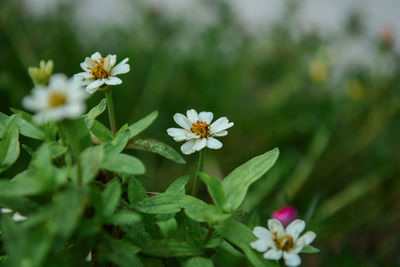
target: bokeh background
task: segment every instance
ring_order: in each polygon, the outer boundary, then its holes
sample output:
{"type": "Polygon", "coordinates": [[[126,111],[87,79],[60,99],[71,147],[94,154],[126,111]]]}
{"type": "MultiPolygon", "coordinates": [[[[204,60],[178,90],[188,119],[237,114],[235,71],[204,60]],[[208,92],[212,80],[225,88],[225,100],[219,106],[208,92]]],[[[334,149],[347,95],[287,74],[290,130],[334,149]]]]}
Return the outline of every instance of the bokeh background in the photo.
{"type": "MultiPolygon", "coordinates": [[[[288,204],[296,207],[300,215],[318,235],[314,245],[320,248],[320,254],[303,255],[304,266],[400,266],[400,106],[400,28],[400,1],[349,0],[345,1],[313,0],[296,1],[266,0],[112,0],[18,0],[12,1],[2,0],[0,6],[0,112],[10,114],[10,107],[21,108],[21,100],[33,87],[27,72],[28,66],[37,65],[41,59],[53,59],[56,71],[72,75],[80,71],[79,62],[96,51],[106,54],[117,54],[119,60],[130,57],[131,71],[122,77],[124,84],[113,88],[118,125],[130,124],[154,110],[159,110],[158,120],[143,134],[161,140],[179,150],[180,145],[167,136],[166,129],[175,126],[172,115],[192,108],[214,112],[215,117],[226,116],[236,124],[223,139],[224,149],[206,152],[205,170],[221,178],[241,163],[274,147],[279,147],[282,152],[277,163],[269,173],[252,187],[241,210],[244,222],[250,224],[260,223],[264,225],[274,210],[288,204]]],[[[197,163],[197,155],[185,156],[187,165],[179,165],[143,151],[139,156],[147,164],[148,191],[163,191],[171,181],[184,174],[193,174],[197,163]]],[[[228,257],[215,262],[220,266],[241,265],[228,257]]],[[[27,164],[28,155],[23,151],[17,164],[22,168],[27,164]]],[[[99,92],[89,99],[89,107],[95,105],[103,96],[99,92]]],[[[107,116],[103,114],[102,121],[107,125],[107,116]]],[[[203,187],[203,197],[208,198],[203,187]]]]}

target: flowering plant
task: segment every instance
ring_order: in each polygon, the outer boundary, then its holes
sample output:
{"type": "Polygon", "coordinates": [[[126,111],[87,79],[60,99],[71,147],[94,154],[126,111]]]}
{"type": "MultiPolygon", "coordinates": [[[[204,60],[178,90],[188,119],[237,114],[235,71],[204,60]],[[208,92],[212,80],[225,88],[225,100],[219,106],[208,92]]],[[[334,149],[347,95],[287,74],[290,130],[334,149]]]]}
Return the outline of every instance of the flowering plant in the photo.
{"type": "Polygon", "coordinates": [[[25,109],[36,113],[32,115],[24,111],[13,109],[14,115],[0,114],[0,172],[4,173],[19,159],[20,146],[32,157],[27,169],[11,178],[0,179],[1,237],[5,247],[0,252],[1,261],[10,266],[94,265],[113,264],[117,266],[143,266],[148,259],[161,260],[165,264],[189,266],[213,266],[213,253],[226,253],[233,257],[239,257],[256,266],[276,266],[282,255],[286,264],[294,267],[300,263],[297,253],[319,251],[308,244],[316,237],[307,233],[298,239],[298,235],[304,228],[304,222],[296,219],[284,230],[280,222],[274,219],[269,221],[269,230],[257,226],[254,231],[240,220],[240,208],[250,186],[263,177],[278,159],[280,149],[276,148],[251,159],[238,167],[221,180],[203,170],[204,148],[219,149],[223,144],[214,137],[226,136],[233,123],[223,116],[212,123],[213,113],[188,110],[187,116],[177,113],[172,117],[181,128],[168,128],[167,133],[176,141],[186,141],[180,149],[187,155],[199,152],[199,164],[194,176],[191,194],[186,193],[187,184],[191,178],[188,174],[178,178],[162,192],[148,192],[142,175],[147,171],[143,162],[133,155],[136,149],[155,153],[178,164],[185,164],[185,160],[175,149],[158,140],[139,137],[142,132],[151,125],[158,115],[157,110],[133,123],[117,127],[113,107],[112,90],[109,86],[123,83],[116,75],[128,72],[130,68],[126,59],[115,66],[117,56],[111,55],[104,58],[97,52],[80,65],[86,72],[76,74],[74,79],[69,79],[63,74],[52,74],[52,68],[44,69],[46,76],[40,71],[30,71],[35,85],[31,95],[23,99],[25,109]],[[98,90],[105,92],[105,98],[85,113],[86,99],[98,90]],[[207,203],[197,196],[200,182],[204,184],[214,204],[207,203]],[[110,130],[97,119],[107,108],[110,130]],[[25,137],[36,140],[38,144],[34,148],[22,143],[25,137]],[[264,252],[268,249],[263,258],[256,250],[264,252]]]}

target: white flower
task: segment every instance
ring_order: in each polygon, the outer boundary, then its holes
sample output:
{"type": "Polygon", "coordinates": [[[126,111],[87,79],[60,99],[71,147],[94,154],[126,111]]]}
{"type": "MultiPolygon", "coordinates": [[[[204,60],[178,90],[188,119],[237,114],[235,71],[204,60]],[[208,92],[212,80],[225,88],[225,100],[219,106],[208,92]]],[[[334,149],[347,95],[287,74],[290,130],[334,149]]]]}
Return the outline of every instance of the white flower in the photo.
{"type": "Polygon", "coordinates": [[[37,113],[34,116],[34,120],[39,123],[42,123],[50,121],[59,121],[67,118],[71,119],[80,116],[85,110],[86,106],[85,101],[88,95],[73,79],[69,79],[63,74],[56,74],[50,77],[49,86],[37,86],[32,90],[32,94],[23,98],[23,106],[27,109],[37,113]]]}
{"type": "Polygon", "coordinates": [[[11,209],[5,208],[1,208],[0,211],[0,213],[4,214],[6,213],[10,213],[13,211],[11,209]]]}
{"type": "Polygon", "coordinates": [[[316,235],[313,231],[309,231],[299,237],[300,233],[305,229],[305,221],[297,219],[292,222],[284,229],[280,221],[276,219],[271,219],[267,221],[269,230],[263,227],[258,226],[254,228],[253,233],[258,239],[250,244],[252,248],[264,253],[263,256],[265,259],[278,260],[283,257],[284,261],[287,266],[300,266],[301,260],[298,254],[303,248],[311,243],[315,239],[316,235]]]}
{"type": "Polygon", "coordinates": [[[26,217],[21,215],[17,212],[12,216],[12,219],[16,222],[18,222],[23,221],[27,219],[26,217]]]}
{"type": "Polygon", "coordinates": [[[222,143],[213,137],[227,136],[228,132],[226,130],[234,125],[234,123],[229,121],[226,117],[222,117],[210,124],[213,118],[213,112],[200,112],[199,114],[193,109],[187,111],[187,117],[179,113],[174,114],[174,119],[177,124],[183,128],[168,128],[167,133],[176,141],[188,141],[181,146],[181,150],[184,154],[188,155],[200,150],[207,146],[209,148],[214,149],[218,149],[222,147],[222,143]]]}
{"type": "Polygon", "coordinates": [[[74,78],[81,83],[82,86],[85,86],[86,91],[90,94],[92,94],[102,87],[109,85],[117,85],[122,83],[122,80],[114,76],[126,73],[130,71],[130,65],[125,63],[130,59],[126,58],[117,65],[115,66],[117,58],[116,55],[108,55],[103,58],[99,52],[95,52],[90,58],[86,57],[84,63],[83,61],[80,65],[84,72],[78,73],[74,75],[74,78]]]}

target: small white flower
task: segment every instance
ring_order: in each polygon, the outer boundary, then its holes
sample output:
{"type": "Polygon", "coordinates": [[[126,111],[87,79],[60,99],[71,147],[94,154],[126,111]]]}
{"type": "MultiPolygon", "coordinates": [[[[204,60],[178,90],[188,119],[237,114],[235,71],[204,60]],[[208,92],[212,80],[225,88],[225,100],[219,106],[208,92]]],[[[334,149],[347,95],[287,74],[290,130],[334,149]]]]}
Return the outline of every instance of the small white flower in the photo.
{"type": "Polygon", "coordinates": [[[11,209],[5,208],[1,208],[0,211],[0,213],[4,214],[6,213],[10,213],[13,211],[11,209]]]}
{"type": "Polygon", "coordinates": [[[167,133],[176,141],[188,141],[181,146],[181,150],[184,154],[188,155],[200,150],[207,146],[209,148],[214,149],[218,149],[222,147],[222,143],[213,137],[225,136],[228,134],[227,129],[233,126],[235,124],[229,121],[226,117],[222,117],[211,124],[213,117],[213,112],[200,112],[199,114],[193,109],[187,111],[187,117],[177,112],[174,116],[174,121],[183,128],[171,128],[167,129],[167,133]]]}
{"type": "Polygon", "coordinates": [[[23,98],[23,106],[27,109],[36,113],[34,116],[34,120],[39,123],[44,123],[50,121],[59,121],[67,118],[72,119],[82,115],[86,107],[85,101],[89,95],[72,79],[68,79],[64,74],[56,74],[50,77],[49,86],[37,86],[32,90],[32,94],[23,98]]]}
{"type": "Polygon", "coordinates": [[[107,85],[117,85],[122,83],[122,80],[115,76],[117,75],[126,73],[130,71],[130,67],[127,63],[129,59],[127,57],[115,66],[117,58],[116,55],[108,55],[103,58],[99,52],[95,52],[90,58],[86,57],[84,63],[83,61],[80,65],[84,72],[78,73],[74,75],[74,78],[81,83],[82,86],[85,86],[86,91],[90,94],[92,94],[98,90],[98,89],[107,85]]]}
{"type": "Polygon", "coordinates": [[[16,222],[18,222],[23,221],[27,219],[26,217],[21,215],[17,212],[12,216],[12,219],[16,222]]]}
{"type": "Polygon", "coordinates": [[[287,266],[300,266],[301,260],[298,254],[303,248],[311,243],[315,239],[316,235],[313,231],[309,231],[299,237],[300,233],[305,229],[305,223],[303,220],[297,219],[292,222],[284,229],[280,221],[276,219],[272,219],[268,220],[268,229],[258,226],[254,228],[253,233],[258,239],[250,244],[252,248],[264,253],[263,256],[265,259],[278,260],[283,257],[284,261],[287,266]]]}

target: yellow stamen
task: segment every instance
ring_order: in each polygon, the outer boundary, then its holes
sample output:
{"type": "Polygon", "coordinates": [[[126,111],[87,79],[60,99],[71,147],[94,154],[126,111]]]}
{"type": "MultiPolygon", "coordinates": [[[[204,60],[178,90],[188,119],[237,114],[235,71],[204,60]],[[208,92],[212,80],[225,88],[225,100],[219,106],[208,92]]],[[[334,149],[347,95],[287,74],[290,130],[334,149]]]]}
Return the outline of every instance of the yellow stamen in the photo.
{"type": "Polygon", "coordinates": [[[201,137],[202,138],[208,138],[210,135],[210,124],[209,126],[206,122],[200,121],[195,122],[197,123],[192,123],[191,132],[201,137]]]}
{"type": "Polygon", "coordinates": [[[67,97],[65,93],[61,92],[53,92],[49,95],[48,102],[49,107],[53,107],[52,108],[64,105],[67,101],[67,97]]]}
{"type": "Polygon", "coordinates": [[[277,236],[276,232],[272,233],[275,235],[275,239],[274,239],[276,246],[278,250],[289,251],[294,247],[293,239],[292,237],[288,235],[280,238],[277,236]]]}
{"type": "Polygon", "coordinates": [[[92,75],[97,79],[109,78],[109,74],[104,68],[104,64],[105,58],[102,58],[98,60],[93,61],[95,62],[97,66],[94,68],[92,68],[88,67],[89,70],[91,70],[92,75]]]}

